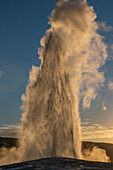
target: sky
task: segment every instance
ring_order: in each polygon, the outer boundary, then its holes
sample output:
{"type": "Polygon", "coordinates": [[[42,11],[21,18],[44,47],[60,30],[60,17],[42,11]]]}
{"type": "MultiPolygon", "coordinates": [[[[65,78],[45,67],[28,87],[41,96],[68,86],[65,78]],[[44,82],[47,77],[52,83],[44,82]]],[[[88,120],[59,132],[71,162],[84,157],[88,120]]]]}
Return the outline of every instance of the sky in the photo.
{"type": "MultiPolygon", "coordinates": [[[[0,0],[0,19],[1,23],[0,30],[0,136],[12,136],[18,131],[22,112],[20,108],[22,104],[21,95],[25,93],[26,86],[28,83],[29,72],[33,65],[40,66],[40,61],[38,57],[37,51],[40,46],[40,39],[44,36],[45,32],[50,26],[48,25],[49,17],[53,8],[55,7],[56,0],[5,0],[0,0]]],[[[113,12],[112,8],[113,6],[113,0],[88,0],[88,4],[93,6],[98,18],[95,20],[99,23],[100,27],[99,33],[105,37],[104,40],[108,47],[108,58],[105,65],[101,69],[105,74],[105,85],[98,91],[98,95],[94,102],[93,100],[90,109],[83,109],[80,104],[80,115],[82,123],[82,128],[83,140],[89,140],[98,141],[109,142],[113,143],[113,18],[112,20],[113,12]]]]}

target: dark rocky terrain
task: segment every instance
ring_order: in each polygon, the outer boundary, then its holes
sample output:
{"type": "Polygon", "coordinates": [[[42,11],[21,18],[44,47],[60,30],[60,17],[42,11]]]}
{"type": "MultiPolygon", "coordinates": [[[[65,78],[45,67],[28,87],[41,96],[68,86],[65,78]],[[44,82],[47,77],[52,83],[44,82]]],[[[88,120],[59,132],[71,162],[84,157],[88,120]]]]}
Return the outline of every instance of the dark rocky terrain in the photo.
{"type": "Polygon", "coordinates": [[[16,138],[2,137],[0,137],[0,148],[3,147],[10,148],[16,146],[14,147],[18,147],[18,139],[16,138]]]}
{"type": "MultiPolygon", "coordinates": [[[[47,170],[72,170],[95,169],[95,170],[98,169],[102,170],[106,169],[113,170],[113,144],[105,143],[86,142],[82,142],[82,150],[86,149],[90,149],[90,150],[94,147],[92,146],[96,146],[100,148],[105,149],[107,154],[110,158],[112,163],[105,163],[95,162],[80,160],[76,159],[64,158],[50,158],[35,160],[24,162],[17,164],[15,164],[3,166],[0,167],[0,170],[3,169],[12,169],[10,170],[17,169],[30,169],[47,170]]],[[[14,147],[18,147],[19,143],[18,144],[18,139],[14,138],[6,138],[0,137],[0,148],[5,147],[10,148],[16,146],[14,147]]]]}
{"type": "Polygon", "coordinates": [[[37,160],[24,162],[10,165],[2,166],[1,165],[0,170],[21,170],[23,169],[27,170],[25,169],[32,170],[113,170],[113,164],[109,163],[94,162],[81,160],[68,158],[44,158],[46,159],[41,159],[37,160]]]}

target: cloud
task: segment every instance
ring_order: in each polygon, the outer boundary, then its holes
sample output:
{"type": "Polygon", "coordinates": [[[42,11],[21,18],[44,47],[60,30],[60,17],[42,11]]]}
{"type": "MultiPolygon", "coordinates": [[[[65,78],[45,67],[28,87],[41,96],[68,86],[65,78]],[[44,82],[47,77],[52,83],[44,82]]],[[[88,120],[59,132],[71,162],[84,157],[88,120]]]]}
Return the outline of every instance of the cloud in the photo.
{"type": "MultiPolygon", "coordinates": [[[[112,143],[113,143],[112,141],[113,135],[113,127],[109,127],[98,124],[92,124],[88,121],[84,122],[83,121],[81,125],[82,129],[82,140],[85,141],[95,141],[99,142],[103,141],[106,142],[110,142],[110,138],[112,143]]],[[[19,137],[19,133],[21,129],[21,126],[19,125],[2,125],[4,126],[0,127],[0,136],[3,137],[19,137]]]]}
{"type": "Polygon", "coordinates": [[[3,137],[19,137],[20,128],[22,128],[18,125],[2,125],[4,126],[0,127],[0,136],[3,137]]]}
{"type": "Polygon", "coordinates": [[[113,29],[113,27],[111,26],[109,26],[105,23],[107,22],[99,22],[99,28],[104,31],[107,32],[112,31],[113,29]]]}
{"type": "Polygon", "coordinates": [[[82,122],[82,126],[90,125],[89,124],[90,122],[82,122]]]}
{"type": "Polygon", "coordinates": [[[98,124],[92,124],[88,123],[86,126],[83,121],[82,126],[82,140],[85,141],[95,141],[99,142],[103,141],[110,142],[110,138],[112,143],[113,143],[112,139],[113,137],[113,127],[109,127],[98,124]]]}

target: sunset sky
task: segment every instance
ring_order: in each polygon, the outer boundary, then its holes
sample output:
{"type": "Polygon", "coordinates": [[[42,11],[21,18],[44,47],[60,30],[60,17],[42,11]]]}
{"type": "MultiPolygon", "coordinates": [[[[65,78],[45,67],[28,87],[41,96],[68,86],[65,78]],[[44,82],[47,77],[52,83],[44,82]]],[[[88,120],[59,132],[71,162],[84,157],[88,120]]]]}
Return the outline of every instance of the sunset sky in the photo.
{"type": "MultiPolygon", "coordinates": [[[[0,19],[1,23],[0,32],[0,136],[14,136],[19,129],[20,120],[22,111],[20,109],[21,104],[22,106],[21,95],[25,93],[26,86],[28,83],[29,72],[33,64],[34,66],[40,66],[40,61],[38,57],[37,51],[40,46],[40,39],[44,36],[45,32],[50,26],[48,25],[49,17],[53,8],[55,7],[56,0],[17,0],[19,1],[11,0],[0,0],[0,19]]],[[[88,4],[93,6],[97,16],[96,20],[100,26],[99,33],[106,38],[104,40],[108,47],[108,58],[105,65],[101,69],[101,71],[104,71],[106,81],[103,87],[99,90],[98,95],[95,101],[92,101],[91,108],[89,109],[84,109],[80,104],[80,115],[82,123],[82,136],[83,140],[98,141],[109,142],[113,143],[113,9],[112,11],[113,4],[113,0],[88,0],[88,4]]]]}

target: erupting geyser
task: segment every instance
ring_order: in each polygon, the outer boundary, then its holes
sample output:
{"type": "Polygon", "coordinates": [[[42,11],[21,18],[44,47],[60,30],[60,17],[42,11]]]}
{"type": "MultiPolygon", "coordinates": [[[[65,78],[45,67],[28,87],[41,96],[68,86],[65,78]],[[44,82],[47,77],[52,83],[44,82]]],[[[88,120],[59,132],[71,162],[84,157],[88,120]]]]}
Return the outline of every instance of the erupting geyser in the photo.
{"type": "Polygon", "coordinates": [[[97,32],[98,26],[95,21],[96,15],[94,12],[92,7],[89,7],[86,1],[79,1],[77,0],[73,1],[63,0],[56,3],[56,8],[52,11],[50,19],[51,28],[46,31],[46,35],[41,40],[41,44],[42,48],[39,48],[39,52],[41,60],[41,64],[40,69],[33,66],[29,77],[30,82],[26,90],[26,96],[22,95],[23,105],[22,107],[24,111],[22,118],[23,121],[21,134],[22,139],[20,143],[20,147],[17,151],[16,161],[35,159],[46,157],[66,157],[81,158],[81,133],[79,111],[79,102],[82,101],[84,107],[90,107],[91,99],[96,99],[97,91],[104,82],[104,76],[102,72],[99,72],[99,68],[104,64],[107,57],[106,50],[106,46],[102,40],[102,38],[97,32]]]}
{"type": "Polygon", "coordinates": [[[96,33],[97,27],[95,20],[96,16],[92,8],[87,5],[85,1],[59,1],[56,6],[56,9],[53,10],[50,19],[51,28],[47,31],[46,36],[41,39],[41,45],[44,47],[39,49],[40,56],[42,61],[39,73],[36,67],[33,67],[30,76],[30,83],[27,88],[25,97],[23,97],[24,104],[23,105],[25,112],[23,115],[23,131],[24,137],[25,147],[26,147],[24,156],[29,158],[46,157],[59,157],[57,156],[80,158],[81,156],[81,139],[79,111],[79,101],[83,96],[83,103],[86,108],[90,106],[91,99],[96,97],[96,89],[99,88],[100,84],[103,83],[103,73],[98,72],[98,68],[103,65],[107,56],[106,53],[106,49],[105,45],[101,42],[101,36],[96,33]]]}

